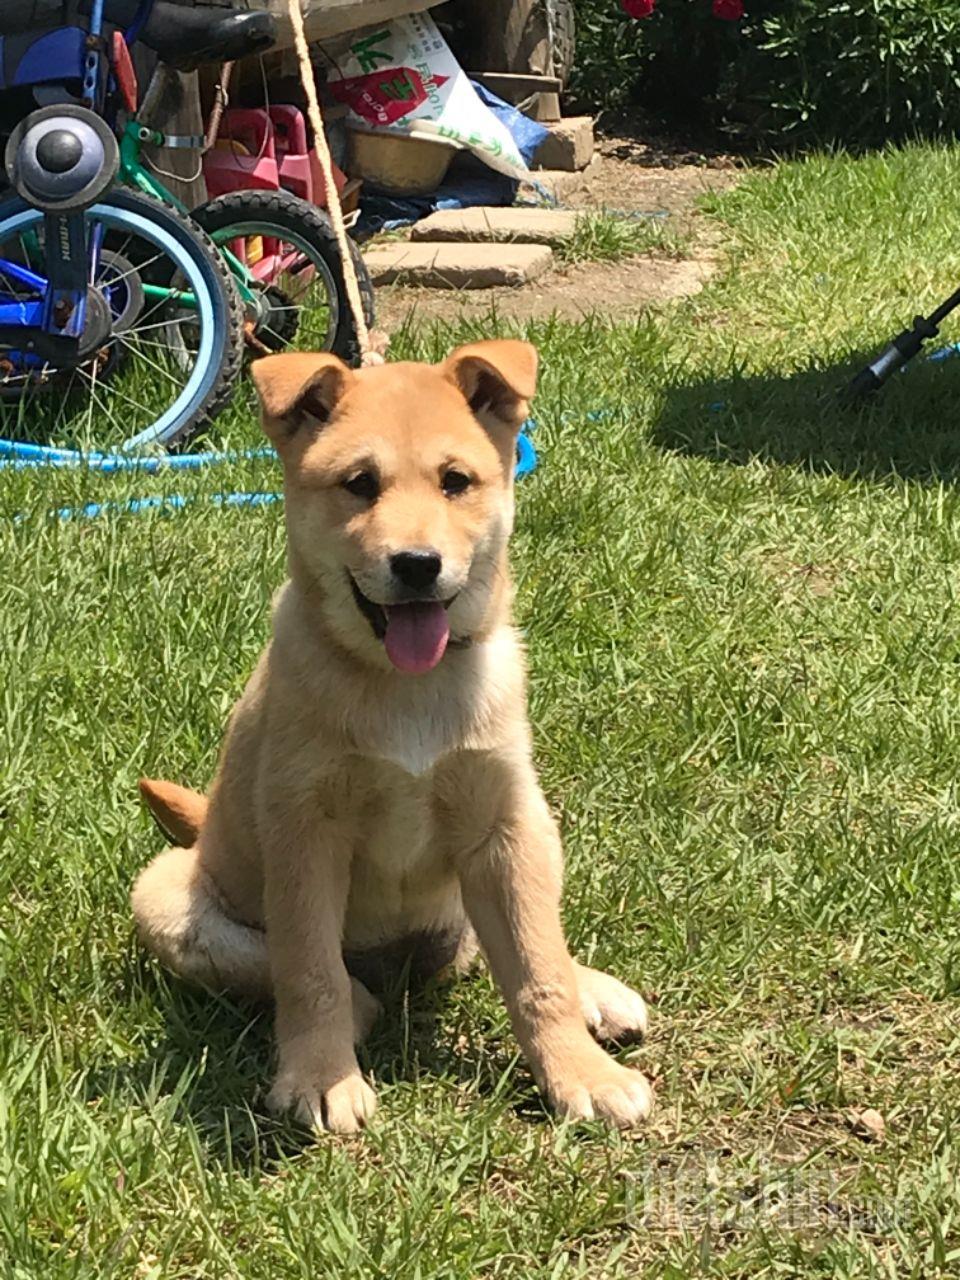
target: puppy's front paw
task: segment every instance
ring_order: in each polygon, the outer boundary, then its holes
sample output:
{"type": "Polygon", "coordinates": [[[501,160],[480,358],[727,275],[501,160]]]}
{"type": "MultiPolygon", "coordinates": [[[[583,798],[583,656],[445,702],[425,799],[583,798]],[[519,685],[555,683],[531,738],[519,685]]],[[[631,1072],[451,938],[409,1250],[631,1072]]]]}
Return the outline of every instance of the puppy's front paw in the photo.
{"type": "Polygon", "coordinates": [[[639,994],[609,974],[577,964],[576,974],[581,1010],[589,1030],[599,1041],[626,1044],[643,1038],[647,1031],[648,1017],[645,1002],[639,994]]]}
{"type": "Polygon", "coordinates": [[[362,1129],[376,1111],[376,1095],[356,1068],[338,1079],[322,1083],[322,1073],[303,1073],[281,1068],[266,1101],[269,1109],[277,1113],[292,1112],[298,1121],[318,1132],[326,1131],[339,1134],[352,1134],[362,1129]]]}
{"type": "Polygon", "coordinates": [[[563,1118],[570,1120],[600,1120],[619,1128],[633,1128],[648,1117],[653,1107],[653,1091],[645,1077],[638,1072],[618,1064],[601,1049],[588,1040],[586,1046],[562,1056],[547,1076],[544,1088],[555,1111],[563,1118]]]}

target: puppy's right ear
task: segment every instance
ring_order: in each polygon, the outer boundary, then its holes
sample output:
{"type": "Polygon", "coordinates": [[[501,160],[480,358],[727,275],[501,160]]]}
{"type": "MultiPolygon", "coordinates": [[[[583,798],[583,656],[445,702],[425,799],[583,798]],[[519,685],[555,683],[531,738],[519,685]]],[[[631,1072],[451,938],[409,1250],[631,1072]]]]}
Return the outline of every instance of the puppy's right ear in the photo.
{"type": "Polygon", "coordinates": [[[280,452],[304,429],[315,435],[329,419],[355,375],[338,357],[329,353],[292,352],[264,357],[251,364],[251,375],[260,400],[264,431],[280,452]]]}

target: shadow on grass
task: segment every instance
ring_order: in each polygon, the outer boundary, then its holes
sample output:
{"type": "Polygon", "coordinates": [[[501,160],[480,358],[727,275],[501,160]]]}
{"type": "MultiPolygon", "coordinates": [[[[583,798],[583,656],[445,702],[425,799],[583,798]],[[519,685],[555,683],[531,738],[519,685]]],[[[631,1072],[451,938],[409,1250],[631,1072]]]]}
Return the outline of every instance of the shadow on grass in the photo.
{"type": "MultiPolygon", "coordinates": [[[[134,1004],[144,998],[163,1015],[163,1027],[146,1053],[136,1061],[95,1067],[87,1074],[86,1095],[90,1101],[106,1097],[165,1110],[170,1119],[189,1119],[207,1155],[240,1173],[253,1174],[314,1144],[316,1137],[290,1119],[271,1116],[264,1104],[275,1064],[272,1005],[250,1003],[200,990],[167,973],[157,974],[148,961],[139,958],[129,993],[134,1004]]],[[[481,1025],[468,1038],[449,1027],[451,984],[483,982],[477,973],[410,987],[401,976],[389,990],[379,993],[384,1008],[367,1042],[357,1051],[362,1070],[373,1073],[378,1088],[424,1079],[466,1089],[481,1099],[503,1092],[503,1079],[514,1058],[495,1030],[486,1035],[481,1025]]],[[[519,1066],[508,1104],[527,1120],[543,1120],[546,1116],[528,1073],[519,1066]]]]}
{"type": "Polygon", "coordinates": [[[839,396],[851,377],[878,354],[873,350],[831,367],[805,369],[792,374],[734,375],[668,386],[651,436],[654,444],[670,451],[738,465],[758,460],[801,466],[816,472],[877,481],[890,477],[953,482],[960,480],[960,425],[957,420],[960,397],[960,356],[938,360],[918,358],[874,396],[853,406],[843,406],[839,396]]]}

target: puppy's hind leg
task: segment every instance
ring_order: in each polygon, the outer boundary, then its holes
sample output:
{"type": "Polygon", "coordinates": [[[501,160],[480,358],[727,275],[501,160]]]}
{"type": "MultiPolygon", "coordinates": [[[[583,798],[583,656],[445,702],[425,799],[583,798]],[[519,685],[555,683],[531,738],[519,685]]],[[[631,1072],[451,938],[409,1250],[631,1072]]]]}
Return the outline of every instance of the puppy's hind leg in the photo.
{"type": "Polygon", "coordinates": [[[367,1037],[382,1010],[381,1002],[356,978],[351,977],[351,988],[353,1019],[353,1045],[360,1045],[367,1037]]]}
{"type": "Polygon", "coordinates": [[[472,925],[465,923],[453,962],[453,971],[459,975],[464,975],[470,972],[479,962],[481,958],[480,944],[472,925]]]}
{"type": "MultiPolygon", "coordinates": [[[[156,857],[139,876],[130,895],[138,930],[142,943],[176,974],[207,988],[264,1000],[273,998],[265,933],[260,929],[235,922],[228,914],[209,876],[200,867],[197,849],[170,848],[156,857]]],[[[354,1038],[357,1045],[366,1038],[381,1010],[381,1004],[356,978],[351,980],[354,1038]]]]}
{"type": "Polygon", "coordinates": [[[266,941],[263,931],[231,920],[213,882],[200,865],[197,848],[169,848],[157,856],[139,875],[130,897],[141,941],[169,968],[182,977],[208,988],[263,999],[270,997],[271,987],[266,941]]]}

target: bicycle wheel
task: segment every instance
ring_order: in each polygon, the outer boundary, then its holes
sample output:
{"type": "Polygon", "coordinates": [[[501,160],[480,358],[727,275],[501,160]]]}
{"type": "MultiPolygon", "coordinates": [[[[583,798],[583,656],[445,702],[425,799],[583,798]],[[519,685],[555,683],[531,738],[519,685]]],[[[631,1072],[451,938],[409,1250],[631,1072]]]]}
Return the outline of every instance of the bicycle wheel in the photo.
{"type": "MultiPolygon", "coordinates": [[[[303,349],[332,351],[353,366],[360,364],[359,341],[345,291],[339,248],[329,217],[317,207],[285,191],[248,191],[231,192],[195,209],[191,215],[218,246],[228,251],[246,267],[256,300],[247,306],[248,345],[256,355],[294,345],[303,349]]],[[[351,241],[350,248],[359,283],[367,326],[374,324],[373,285],[361,256],[351,241]]]]}
{"type": "MultiPolygon", "coordinates": [[[[0,353],[0,422],[3,434],[102,450],[136,450],[182,442],[226,405],[241,368],[243,348],[242,311],[223,259],[198,228],[176,210],[136,193],[117,188],[85,212],[89,235],[101,238],[100,264],[87,296],[87,319],[79,352],[68,366],[60,367],[8,344],[0,353]]],[[[4,263],[20,264],[41,277],[44,271],[43,214],[17,198],[0,204],[0,302],[37,301],[43,294],[4,270],[4,263]]]]}

